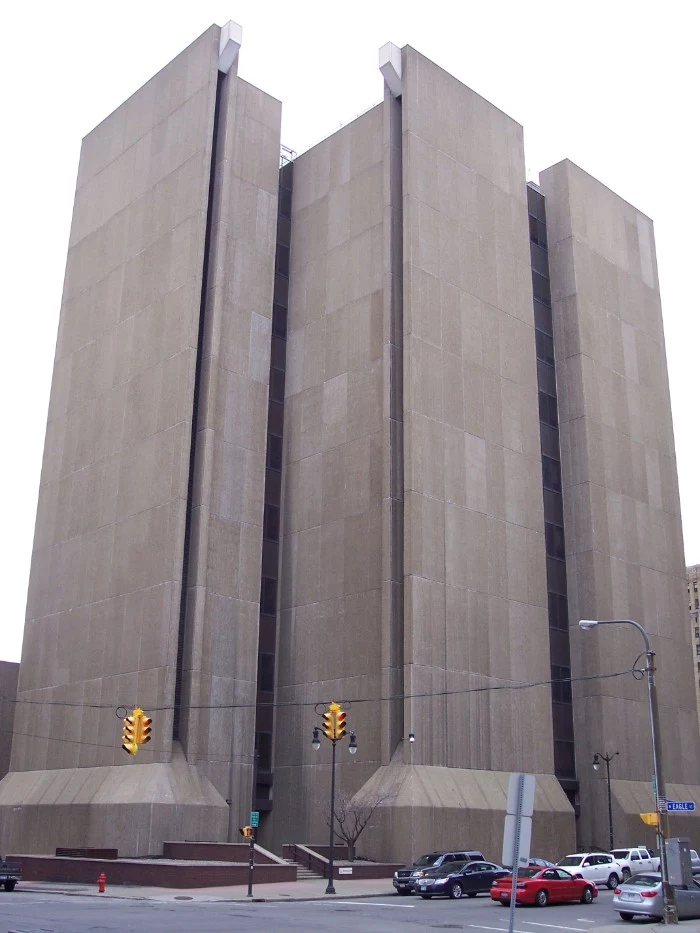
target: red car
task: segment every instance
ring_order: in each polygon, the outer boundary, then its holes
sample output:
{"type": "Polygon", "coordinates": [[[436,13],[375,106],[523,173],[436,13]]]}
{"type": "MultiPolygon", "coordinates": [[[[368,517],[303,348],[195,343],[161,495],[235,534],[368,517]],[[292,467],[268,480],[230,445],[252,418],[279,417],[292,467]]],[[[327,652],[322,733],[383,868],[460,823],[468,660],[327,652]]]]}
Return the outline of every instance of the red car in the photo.
{"type": "MultiPolygon", "coordinates": [[[[564,869],[556,867],[545,868],[532,867],[519,869],[516,887],[516,905],[535,905],[543,907],[550,903],[578,902],[586,904],[591,903],[598,893],[595,883],[573,876],[564,869]]],[[[493,884],[490,891],[491,899],[509,907],[512,888],[512,874],[498,879],[493,884]]]]}

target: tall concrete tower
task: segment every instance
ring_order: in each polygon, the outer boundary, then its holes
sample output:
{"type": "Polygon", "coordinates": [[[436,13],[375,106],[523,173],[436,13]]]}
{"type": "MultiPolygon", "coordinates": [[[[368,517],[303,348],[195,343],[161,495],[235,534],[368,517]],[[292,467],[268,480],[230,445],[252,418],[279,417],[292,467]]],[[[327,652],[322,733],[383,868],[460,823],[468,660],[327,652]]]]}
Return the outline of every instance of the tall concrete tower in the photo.
{"type": "Polygon", "coordinates": [[[640,840],[639,811],[653,808],[645,686],[628,673],[640,649],[622,627],[584,634],[578,618],[635,618],[646,626],[657,649],[668,791],[697,800],[698,735],[685,730],[695,713],[685,614],[685,587],[672,432],[651,221],[568,161],[544,171],[539,186],[526,183],[521,126],[410,47],[383,46],[384,101],[305,153],[280,152],[280,104],[237,77],[238,27],[213,27],[86,137],[83,145],[54,372],[10,773],[0,784],[0,848],[51,852],[56,845],[116,845],[122,854],[158,854],[164,838],[227,839],[251,806],[261,811],[261,841],[270,848],[325,838],[330,753],[310,747],[319,704],[343,700],[360,749],[352,759],[340,748],[337,781],[345,793],[382,802],[361,841],[368,856],[408,859],[427,847],[473,845],[498,856],[509,771],[537,774],[534,846],[544,853],[605,842],[603,785],[590,767],[594,752],[619,751],[613,790],[619,833],[640,840]],[[118,708],[138,704],[153,715],[155,740],[132,761],[120,750],[118,708]]]}

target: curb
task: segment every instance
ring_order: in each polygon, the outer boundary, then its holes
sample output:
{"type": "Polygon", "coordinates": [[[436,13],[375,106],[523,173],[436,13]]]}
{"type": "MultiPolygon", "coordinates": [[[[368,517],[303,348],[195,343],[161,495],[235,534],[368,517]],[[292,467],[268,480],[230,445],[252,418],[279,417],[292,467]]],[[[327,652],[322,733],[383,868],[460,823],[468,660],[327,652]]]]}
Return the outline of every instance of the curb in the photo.
{"type": "Polygon", "coordinates": [[[79,891],[57,890],[48,887],[44,887],[31,890],[18,887],[14,893],[30,894],[34,893],[41,894],[49,893],[54,895],[108,899],[132,900],[168,903],[173,900],[177,899],[210,903],[280,903],[321,901],[326,900],[335,901],[389,897],[394,897],[394,892],[381,892],[327,895],[326,894],[297,896],[287,895],[254,896],[250,898],[246,895],[234,896],[211,896],[203,898],[188,894],[148,895],[112,893],[101,893],[90,891],[79,891]]]}

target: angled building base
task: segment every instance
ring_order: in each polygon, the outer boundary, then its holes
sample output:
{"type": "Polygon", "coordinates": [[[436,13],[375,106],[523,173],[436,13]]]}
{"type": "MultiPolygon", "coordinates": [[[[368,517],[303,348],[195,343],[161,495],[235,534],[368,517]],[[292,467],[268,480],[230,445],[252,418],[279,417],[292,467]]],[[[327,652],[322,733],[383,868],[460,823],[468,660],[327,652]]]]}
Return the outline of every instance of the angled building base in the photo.
{"type": "Polygon", "coordinates": [[[228,831],[229,807],[207,778],[203,777],[196,767],[187,763],[180,750],[171,762],[140,765],[65,769],[9,773],[0,783],[0,836],[2,851],[53,855],[57,847],[116,848],[121,857],[162,855],[163,841],[171,838],[218,841],[226,840],[228,831]]]}
{"type": "MultiPolygon", "coordinates": [[[[434,848],[450,849],[479,848],[486,858],[499,861],[501,857],[509,773],[493,771],[404,764],[395,760],[389,766],[381,767],[354,796],[355,801],[381,801],[358,844],[360,851],[370,851],[379,859],[399,858],[407,864],[434,848]]],[[[531,854],[551,858],[566,851],[575,851],[575,819],[574,812],[556,777],[551,774],[537,774],[531,848],[531,854]]]]}
{"type": "MultiPolygon", "coordinates": [[[[658,842],[654,827],[645,824],[639,814],[653,812],[655,808],[651,781],[635,781],[614,779],[610,781],[613,834],[615,847],[646,845],[658,851],[658,842]]],[[[695,804],[695,810],[674,810],[669,812],[669,829],[671,837],[688,837],[693,845],[700,836],[700,785],[666,783],[667,800],[695,804]]],[[[608,848],[610,831],[607,806],[607,784],[604,778],[590,782],[588,789],[584,783],[582,790],[583,794],[590,793],[588,804],[590,812],[595,813],[595,820],[588,825],[588,837],[582,840],[585,849],[608,848]]]]}

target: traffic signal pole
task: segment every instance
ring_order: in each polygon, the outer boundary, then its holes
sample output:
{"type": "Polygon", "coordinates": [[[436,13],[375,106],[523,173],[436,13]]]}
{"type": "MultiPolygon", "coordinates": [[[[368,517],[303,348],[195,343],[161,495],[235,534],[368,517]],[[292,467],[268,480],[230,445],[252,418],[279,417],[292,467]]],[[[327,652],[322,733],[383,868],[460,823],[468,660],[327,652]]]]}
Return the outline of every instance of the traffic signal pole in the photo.
{"type": "Polygon", "coordinates": [[[247,897],[253,897],[253,881],[254,859],[254,854],[255,838],[254,833],[250,835],[249,846],[248,875],[248,886],[247,897]]]}
{"type": "MultiPolygon", "coordinates": [[[[331,700],[321,717],[322,725],[313,728],[312,748],[317,751],[321,746],[320,732],[331,742],[332,750],[331,778],[329,851],[328,864],[328,881],[325,894],[335,894],[334,879],[334,854],[335,790],[336,744],[345,737],[347,732],[347,715],[340,705],[331,700]]],[[[349,743],[348,750],[351,755],[355,755],[358,749],[355,732],[351,730],[349,734],[349,743]]]]}
{"type": "Polygon", "coordinates": [[[330,809],[330,840],[328,870],[328,883],[324,894],[336,894],[333,882],[334,878],[334,825],[335,815],[334,811],[335,797],[335,777],[336,755],[336,739],[331,740],[332,748],[331,790],[330,809]]]}

